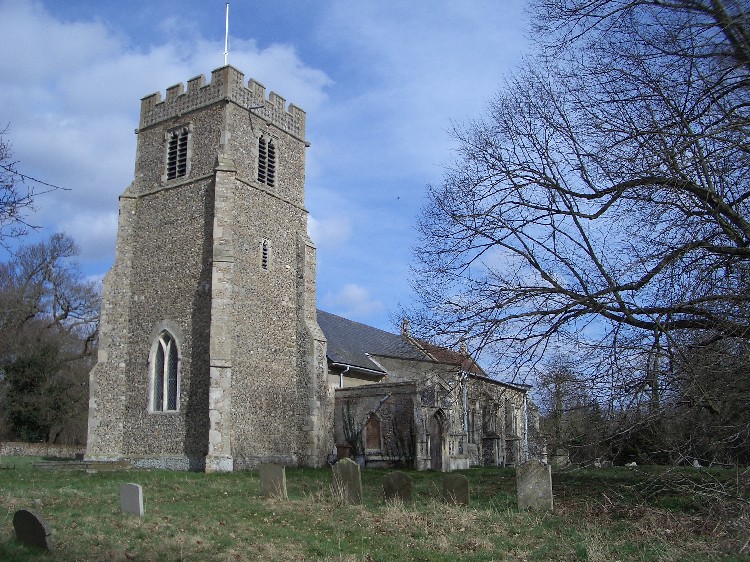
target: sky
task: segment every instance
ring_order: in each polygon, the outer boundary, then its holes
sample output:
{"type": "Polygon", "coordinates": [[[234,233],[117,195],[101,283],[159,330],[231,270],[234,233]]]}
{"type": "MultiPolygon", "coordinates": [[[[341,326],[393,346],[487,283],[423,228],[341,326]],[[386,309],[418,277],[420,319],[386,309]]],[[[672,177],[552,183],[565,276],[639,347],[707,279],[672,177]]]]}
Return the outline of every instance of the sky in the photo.
{"type": "MultiPolygon", "coordinates": [[[[481,117],[484,107],[529,49],[523,0],[413,0],[405,3],[392,0],[276,0],[266,3],[230,0],[229,64],[307,112],[306,206],[309,211],[309,232],[317,248],[317,308],[389,331],[396,331],[399,307],[412,303],[411,276],[417,217],[426,200],[426,187],[440,183],[446,166],[455,158],[451,127],[481,117]]],[[[0,125],[5,126],[18,169],[26,175],[66,188],[41,196],[28,222],[40,228],[29,240],[62,231],[73,237],[82,251],[78,259],[86,275],[99,279],[113,264],[119,197],[133,178],[140,98],[203,73],[209,79],[212,70],[224,65],[225,0],[131,0],[127,2],[80,0],[0,0],[0,125]]]]}

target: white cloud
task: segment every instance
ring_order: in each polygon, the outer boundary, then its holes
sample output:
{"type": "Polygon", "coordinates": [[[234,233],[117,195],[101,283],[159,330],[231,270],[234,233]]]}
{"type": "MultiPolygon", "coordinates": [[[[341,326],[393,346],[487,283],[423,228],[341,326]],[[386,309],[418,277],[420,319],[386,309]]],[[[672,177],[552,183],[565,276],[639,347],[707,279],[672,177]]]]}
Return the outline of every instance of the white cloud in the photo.
{"type": "Polygon", "coordinates": [[[349,218],[344,216],[332,216],[320,219],[310,216],[308,218],[308,233],[314,244],[318,247],[325,247],[332,249],[345,243],[349,240],[351,233],[351,224],[349,218]]]}
{"type": "Polygon", "coordinates": [[[88,65],[99,59],[111,57],[123,48],[120,39],[99,22],[75,22],[65,23],[55,20],[44,8],[40,2],[31,1],[5,0],[0,2],[0,35],[3,39],[4,53],[0,60],[0,70],[5,80],[11,79],[15,86],[37,84],[40,76],[52,80],[82,65],[88,65]]]}
{"type": "Polygon", "coordinates": [[[116,211],[107,213],[98,213],[87,216],[80,214],[72,221],[62,221],[59,225],[59,229],[72,237],[78,243],[82,255],[88,260],[105,261],[113,256],[113,250],[115,246],[118,217],[118,213],[116,211]]]}
{"type": "Polygon", "coordinates": [[[470,5],[452,2],[375,2],[353,3],[341,0],[333,3],[321,25],[320,38],[329,48],[347,52],[349,60],[346,68],[358,76],[345,103],[336,103],[329,118],[351,129],[356,141],[347,146],[347,156],[352,159],[366,160],[376,158],[381,160],[364,169],[364,173],[418,172],[432,181],[441,175],[438,165],[450,158],[449,148],[452,143],[448,133],[451,120],[463,121],[480,113],[497,89],[503,72],[516,62],[522,54],[524,21],[521,10],[522,3],[504,2],[502,8],[494,0],[478,0],[470,5]]]}
{"type": "MultiPolygon", "coordinates": [[[[0,1],[0,33],[6,47],[0,61],[0,123],[10,123],[9,137],[19,169],[28,175],[70,189],[51,193],[37,199],[37,213],[29,218],[30,222],[52,231],[64,230],[73,236],[82,250],[81,262],[96,262],[106,253],[113,257],[116,228],[117,197],[133,179],[136,138],[133,132],[137,126],[140,98],[200,74],[210,79],[210,72],[223,64],[223,42],[203,40],[196,25],[190,32],[192,37],[167,32],[161,45],[135,46],[103,22],[58,21],[38,2],[0,1]]],[[[230,62],[267,86],[267,91],[277,90],[304,110],[314,110],[324,103],[330,80],[324,72],[306,65],[291,46],[278,44],[260,50],[253,40],[233,40],[230,62]]],[[[164,22],[167,29],[175,26],[174,22],[164,22]]]]}
{"type": "Polygon", "coordinates": [[[380,312],[384,309],[383,302],[372,298],[368,289],[359,285],[352,283],[348,283],[335,293],[327,293],[322,300],[322,307],[329,311],[353,319],[365,319],[370,315],[380,312]]]}

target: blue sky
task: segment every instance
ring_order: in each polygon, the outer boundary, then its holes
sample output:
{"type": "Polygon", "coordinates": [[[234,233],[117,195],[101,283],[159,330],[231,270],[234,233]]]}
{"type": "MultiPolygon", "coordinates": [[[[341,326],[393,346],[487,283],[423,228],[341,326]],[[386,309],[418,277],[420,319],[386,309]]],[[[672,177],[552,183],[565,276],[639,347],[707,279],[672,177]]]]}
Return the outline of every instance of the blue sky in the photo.
{"type": "MultiPolygon", "coordinates": [[[[416,219],[428,184],[439,183],[455,146],[448,133],[452,122],[463,123],[480,116],[485,105],[528,49],[527,20],[521,0],[442,1],[276,1],[268,2],[230,1],[230,64],[306,111],[308,136],[306,204],[310,214],[309,231],[318,249],[318,307],[393,332],[398,305],[411,302],[410,274],[416,219]]],[[[74,237],[81,249],[80,261],[87,274],[100,277],[113,264],[118,197],[132,180],[140,97],[223,66],[225,0],[133,0],[126,2],[78,0],[0,0],[0,77],[0,123],[7,124],[15,158],[24,173],[70,189],[41,197],[31,223],[43,227],[41,235],[62,230],[74,237]]]]}

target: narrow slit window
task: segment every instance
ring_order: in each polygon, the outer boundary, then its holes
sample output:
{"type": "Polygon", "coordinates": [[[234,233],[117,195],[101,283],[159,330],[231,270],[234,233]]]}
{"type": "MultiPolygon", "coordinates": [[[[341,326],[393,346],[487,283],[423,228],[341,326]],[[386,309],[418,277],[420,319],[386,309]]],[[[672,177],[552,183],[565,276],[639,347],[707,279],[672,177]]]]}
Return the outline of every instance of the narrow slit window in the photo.
{"type": "Polygon", "coordinates": [[[189,127],[183,127],[172,131],[168,134],[167,151],[167,167],[166,174],[167,180],[170,180],[186,176],[188,171],[188,157],[189,127]]]}
{"type": "Polygon", "coordinates": [[[264,271],[268,269],[269,253],[269,240],[264,239],[261,244],[261,267],[264,271]]]}

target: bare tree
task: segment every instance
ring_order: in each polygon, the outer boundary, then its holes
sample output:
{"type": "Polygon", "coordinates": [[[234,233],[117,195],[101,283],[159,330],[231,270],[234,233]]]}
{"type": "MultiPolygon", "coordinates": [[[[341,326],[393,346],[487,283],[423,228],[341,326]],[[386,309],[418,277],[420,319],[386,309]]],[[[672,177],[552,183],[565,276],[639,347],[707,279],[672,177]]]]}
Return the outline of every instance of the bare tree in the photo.
{"type": "Polygon", "coordinates": [[[588,377],[579,371],[578,367],[569,357],[555,355],[544,367],[539,377],[535,392],[536,402],[540,409],[542,429],[546,436],[548,449],[551,454],[557,456],[568,456],[572,462],[582,462],[593,461],[602,456],[601,440],[603,418],[599,404],[591,395],[588,377]]]}
{"type": "Polygon", "coordinates": [[[20,247],[11,260],[0,264],[0,394],[3,428],[6,437],[23,440],[56,442],[60,439],[81,442],[85,441],[88,387],[88,373],[92,366],[96,343],[99,313],[99,295],[95,284],[84,279],[76,264],[71,261],[77,254],[77,249],[71,238],[63,234],[54,234],[48,241],[20,247]]]}
{"type": "MultiPolygon", "coordinates": [[[[413,317],[425,333],[456,340],[464,336],[477,347],[520,362],[539,359],[552,339],[598,341],[610,347],[619,341],[639,341],[642,349],[670,347],[687,332],[707,342],[717,338],[750,337],[750,222],[747,217],[750,191],[750,32],[746,7],[741,2],[578,0],[538,1],[536,22],[548,44],[513,77],[490,104],[485,118],[455,129],[459,156],[440,186],[432,187],[419,223],[421,235],[415,284],[423,306],[413,317]]],[[[647,372],[656,385],[653,368],[647,372]]]]}
{"type": "Polygon", "coordinates": [[[750,358],[750,343],[733,339],[714,342],[710,345],[696,347],[688,350],[677,358],[674,376],[664,394],[664,407],[668,409],[669,414],[665,436],[665,446],[675,461],[690,462],[694,460],[705,466],[717,464],[747,466],[750,462],[750,380],[747,376],[747,365],[750,358]]]}
{"type": "MultiPolygon", "coordinates": [[[[0,244],[5,245],[4,241],[8,238],[14,238],[26,233],[28,225],[26,221],[26,213],[33,209],[33,202],[35,194],[34,189],[27,186],[24,180],[28,177],[17,171],[17,163],[13,160],[11,147],[7,137],[7,126],[0,131],[0,244]]],[[[57,189],[53,185],[43,184],[51,188],[57,189]]],[[[36,180],[29,178],[33,184],[36,180]]]]}
{"type": "MultiPolygon", "coordinates": [[[[415,288],[421,304],[409,313],[415,333],[453,343],[463,340],[497,361],[505,374],[538,375],[552,351],[573,355],[582,380],[601,409],[603,444],[614,459],[672,461],[696,458],[717,462],[746,462],[748,387],[743,374],[750,331],[750,22],[747,2],[724,0],[538,0],[532,5],[539,51],[512,76],[488,106],[485,117],[454,129],[459,151],[441,186],[432,186],[418,225],[422,237],[416,252],[415,288]]],[[[555,422],[564,426],[574,418],[565,411],[555,422]]],[[[563,436],[561,446],[574,441],[563,436]]]]}

